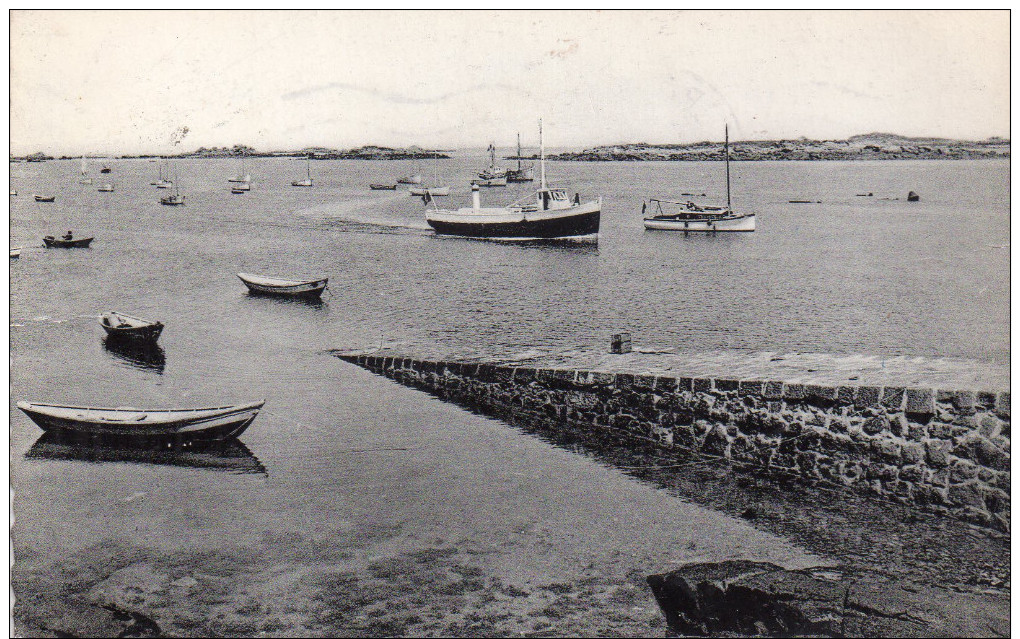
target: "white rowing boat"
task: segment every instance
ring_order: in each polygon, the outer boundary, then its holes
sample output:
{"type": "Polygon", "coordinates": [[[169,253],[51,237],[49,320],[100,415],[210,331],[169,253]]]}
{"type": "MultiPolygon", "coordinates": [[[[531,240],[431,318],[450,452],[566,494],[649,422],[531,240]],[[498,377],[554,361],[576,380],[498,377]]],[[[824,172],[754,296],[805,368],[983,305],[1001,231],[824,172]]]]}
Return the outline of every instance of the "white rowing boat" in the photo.
{"type": "Polygon", "coordinates": [[[46,404],[20,401],[16,406],[28,415],[42,430],[139,438],[164,438],[169,437],[202,440],[223,440],[238,436],[251,424],[264,404],[264,400],[250,404],[205,408],[153,410],[144,410],[124,407],[114,408],[105,408],[46,404]]]}
{"type": "Polygon", "coordinates": [[[252,293],[292,296],[320,296],[328,284],[328,278],[308,280],[295,280],[242,273],[236,274],[252,293]]]}

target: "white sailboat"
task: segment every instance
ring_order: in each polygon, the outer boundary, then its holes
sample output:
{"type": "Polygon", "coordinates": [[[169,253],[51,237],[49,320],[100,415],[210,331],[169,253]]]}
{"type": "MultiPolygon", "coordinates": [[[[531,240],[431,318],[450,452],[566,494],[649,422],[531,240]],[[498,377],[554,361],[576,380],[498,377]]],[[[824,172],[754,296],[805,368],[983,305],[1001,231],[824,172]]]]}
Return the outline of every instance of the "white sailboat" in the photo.
{"type": "Polygon", "coordinates": [[[150,185],[155,186],[160,189],[169,189],[173,184],[164,175],[164,162],[162,157],[157,159],[159,173],[159,177],[157,181],[150,182],[150,185]]]}
{"type": "MultiPolygon", "coordinates": [[[[495,167],[495,155],[496,149],[493,143],[487,149],[490,155],[490,165],[484,170],[477,175],[483,181],[495,181],[504,180],[504,186],[507,175],[507,170],[495,167]]],[[[485,186],[495,186],[495,184],[485,184],[485,186]]]]}
{"type": "Polygon", "coordinates": [[[731,203],[728,140],[728,124],[725,130],[724,150],[726,169],[726,183],[727,199],[726,206],[703,206],[690,201],[685,202],[653,198],[642,204],[642,215],[652,214],[644,218],[644,228],[650,230],[681,231],[685,233],[698,232],[706,233],[729,232],[754,232],[756,227],[755,213],[738,213],[733,211],[731,203]]]}
{"type": "Polygon", "coordinates": [[[290,184],[295,187],[313,187],[313,182],[310,173],[310,156],[306,156],[306,179],[298,181],[294,181],[290,184]]]}
{"type": "Polygon", "coordinates": [[[430,196],[449,196],[450,192],[450,186],[439,185],[438,170],[438,153],[434,152],[433,157],[434,161],[433,166],[434,166],[433,179],[430,185],[426,185],[409,188],[409,194],[413,196],[425,196],[427,192],[430,196]]]}
{"type": "MultiPolygon", "coordinates": [[[[602,197],[581,204],[578,193],[571,199],[564,188],[549,188],[546,178],[543,140],[540,144],[541,152],[541,186],[533,195],[503,207],[481,207],[478,184],[472,186],[472,206],[453,211],[436,209],[426,212],[426,222],[440,235],[503,241],[597,241],[599,232],[602,197]]],[[[542,140],[542,130],[540,121],[540,140],[542,140]]]]}
{"type": "Polygon", "coordinates": [[[234,183],[249,184],[251,181],[251,175],[246,171],[245,162],[245,156],[243,153],[241,156],[241,170],[238,176],[234,178],[228,179],[228,183],[234,183]]]}
{"type": "Polygon", "coordinates": [[[89,185],[93,183],[92,178],[88,177],[88,169],[86,157],[85,155],[82,155],[81,160],[81,165],[80,172],[81,178],[79,183],[85,185],[89,185]]]}

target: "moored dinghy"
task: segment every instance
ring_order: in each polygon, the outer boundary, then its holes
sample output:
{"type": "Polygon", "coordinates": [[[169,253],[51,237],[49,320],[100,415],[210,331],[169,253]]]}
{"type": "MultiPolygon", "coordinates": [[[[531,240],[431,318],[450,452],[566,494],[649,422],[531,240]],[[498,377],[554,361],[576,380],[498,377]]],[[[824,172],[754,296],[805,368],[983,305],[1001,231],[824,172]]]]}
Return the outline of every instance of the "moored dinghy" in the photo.
{"type": "Polygon", "coordinates": [[[292,296],[317,297],[321,296],[328,283],[328,278],[308,280],[295,280],[242,273],[236,274],[252,293],[273,295],[292,296]]]}
{"type": "Polygon", "coordinates": [[[14,248],[10,248],[10,259],[19,258],[21,253],[21,247],[12,247],[14,248]]]}
{"type": "Polygon", "coordinates": [[[111,338],[156,341],[165,326],[160,322],[155,322],[134,317],[118,312],[107,312],[102,315],[100,321],[102,327],[111,338]]]}
{"type": "Polygon", "coordinates": [[[45,431],[53,431],[137,438],[175,438],[199,440],[223,440],[238,436],[251,424],[264,404],[264,400],[250,404],[205,408],[152,410],[142,410],[131,408],[105,408],[47,404],[19,401],[16,406],[45,431]]]}

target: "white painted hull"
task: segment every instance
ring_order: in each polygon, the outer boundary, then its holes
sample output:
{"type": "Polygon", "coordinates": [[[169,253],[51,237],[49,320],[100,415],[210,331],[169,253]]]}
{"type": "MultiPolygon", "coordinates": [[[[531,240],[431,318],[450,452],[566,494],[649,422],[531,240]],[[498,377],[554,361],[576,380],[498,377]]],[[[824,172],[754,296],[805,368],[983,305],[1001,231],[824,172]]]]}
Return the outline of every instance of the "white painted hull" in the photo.
{"type": "Polygon", "coordinates": [[[432,196],[450,196],[450,187],[443,187],[426,188],[424,187],[413,187],[409,189],[409,194],[413,196],[424,196],[427,191],[432,196]]]}
{"type": "Polygon", "coordinates": [[[756,230],[755,214],[742,215],[744,216],[714,220],[684,220],[662,217],[644,218],[644,229],[653,230],[678,231],[687,233],[696,232],[712,233],[719,232],[752,232],[756,230]]]}
{"type": "Polygon", "coordinates": [[[309,178],[308,180],[295,181],[291,183],[292,186],[297,187],[311,187],[313,186],[312,182],[309,178]]]}
{"type": "Polygon", "coordinates": [[[320,296],[328,284],[328,278],[316,280],[298,281],[254,275],[239,272],[238,276],[250,291],[263,294],[293,296],[320,296]]]}

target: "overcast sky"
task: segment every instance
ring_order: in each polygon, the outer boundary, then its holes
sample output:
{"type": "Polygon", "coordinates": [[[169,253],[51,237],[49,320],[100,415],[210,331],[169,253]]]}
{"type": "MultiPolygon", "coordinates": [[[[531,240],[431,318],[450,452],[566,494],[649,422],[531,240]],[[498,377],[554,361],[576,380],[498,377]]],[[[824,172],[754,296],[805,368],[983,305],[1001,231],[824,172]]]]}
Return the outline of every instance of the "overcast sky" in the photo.
{"type": "Polygon", "coordinates": [[[1009,12],[592,12],[319,12],[241,11],[126,12],[12,11],[11,16],[11,152],[19,155],[40,150],[53,154],[169,152],[185,126],[188,131],[176,151],[244,143],[263,151],[315,145],[344,148],[363,145],[466,147],[510,146],[519,130],[525,145],[537,144],[537,120],[544,117],[547,146],[583,147],[618,142],[686,142],[720,138],[726,122],[734,139],[837,138],[874,131],[976,139],[1009,135],[1009,12]]]}

